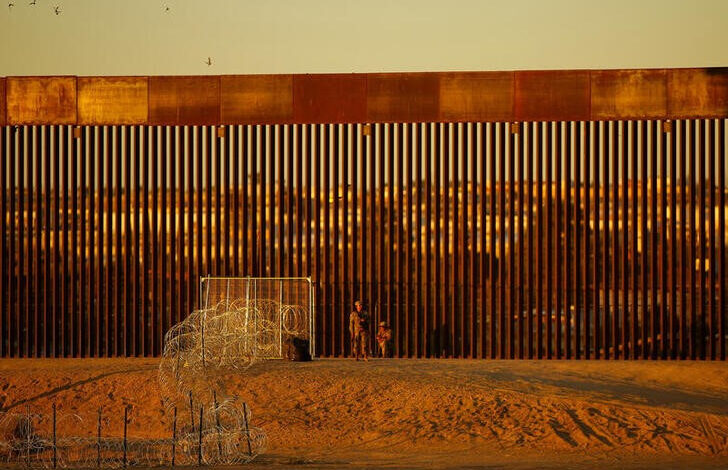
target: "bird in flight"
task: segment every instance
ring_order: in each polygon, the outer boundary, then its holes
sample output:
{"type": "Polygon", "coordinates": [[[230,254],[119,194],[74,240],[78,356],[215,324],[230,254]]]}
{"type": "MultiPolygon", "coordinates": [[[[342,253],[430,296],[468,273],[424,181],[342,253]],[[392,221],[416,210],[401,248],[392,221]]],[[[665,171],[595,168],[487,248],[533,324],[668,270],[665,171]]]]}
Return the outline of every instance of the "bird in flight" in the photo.
{"type": "Polygon", "coordinates": [[[10,11],[12,11],[12,7],[16,6],[15,5],[13,2],[9,2],[11,3],[8,3],[8,7],[10,11]]]}
{"type": "Polygon", "coordinates": [[[170,7],[166,4],[164,5],[165,9],[165,13],[168,13],[170,11],[170,7]]]}
{"type": "Polygon", "coordinates": [[[28,4],[32,6],[36,5],[37,1],[38,0],[33,0],[33,1],[28,4]]]}
{"type": "Polygon", "coordinates": [[[209,66],[213,65],[212,64],[211,58],[209,57],[208,56],[207,61],[203,62],[209,66]]]}
{"type": "Polygon", "coordinates": [[[62,11],[59,6],[55,6],[54,11],[56,15],[59,15],[62,11]]]}

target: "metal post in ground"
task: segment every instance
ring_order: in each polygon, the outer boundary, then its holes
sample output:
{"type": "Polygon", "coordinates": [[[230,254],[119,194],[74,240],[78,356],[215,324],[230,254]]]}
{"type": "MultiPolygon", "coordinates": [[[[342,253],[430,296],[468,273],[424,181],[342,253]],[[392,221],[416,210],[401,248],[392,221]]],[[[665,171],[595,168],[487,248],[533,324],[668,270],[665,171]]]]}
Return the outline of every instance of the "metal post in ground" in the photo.
{"type": "Polygon", "coordinates": [[[198,466],[202,466],[202,443],[203,421],[203,406],[200,407],[199,426],[198,451],[198,466]]]}
{"type": "Polygon", "coordinates": [[[101,434],[102,412],[102,407],[99,407],[98,411],[97,428],[97,467],[100,468],[101,466],[101,434]]]}
{"type": "Polygon", "coordinates": [[[250,435],[248,422],[247,415],[247,405],[244,401],[243,406],[243,416],[244,424],[246,435],[248,451],[248,455],[252,456],[252,451],[250,435]]]}
{"type": "Polygon", "coordinates": [[[219,416],[218,405],[216,395],[216,391],[213,391],[214,408],[215,412],[216,428],[218,439],[218,454],[220,458],[222,456],[221,435],[221,429],[219,416]]]}
{"type": "Polygon", "coordinates": [[[171,463],[171,467],[175,467],[176,445],[176,438],[177,416],[177,408],[175,405],[173,413],[173,419],[172,442],[171,463]]]}
{"type": "Polygon", "coordinates": [[[26,405],[26,422],[25,424],[26,428],[25,433],[26,431],[26,465],[30,468],[30,458],[31,438],[32,430],[30,412],[29,405],[26,405]]]}
{"type": "Polygon", "coordinates": [[[56,404],[54,403],[52,408],[53,412],[52,424],[53,428],[52,432],[53,434],[52,439],[53,437],[53,468],[55,469],[57,466],[57,449],[56,442],[57,444],[56,433],[56,420],[57,422],[56,415],[57,413],[56,404]]]}
{"type": "Polygon", "coordinates": [[[191,432],[194,432],[195,427],[194,420],[194,416],[193,399],[192,390],[191,392],[190,390],[189,395],[190,414],[192,429],[191,427],[191,432]]]}
{"type": "Polygon", "coordinates": [[[127,432],[128,410],[128,406],[124,406],[124,413],[123,448],[123,465],[126,469],[127,465],[127,432]]]}

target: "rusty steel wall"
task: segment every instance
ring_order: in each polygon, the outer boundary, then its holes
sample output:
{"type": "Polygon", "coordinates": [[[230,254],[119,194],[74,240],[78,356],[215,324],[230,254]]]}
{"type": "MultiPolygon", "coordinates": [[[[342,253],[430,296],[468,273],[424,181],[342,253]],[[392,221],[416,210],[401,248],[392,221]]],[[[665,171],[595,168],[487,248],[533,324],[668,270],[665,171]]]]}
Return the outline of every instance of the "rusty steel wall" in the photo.
{"type": "Polygon", "coordinates": [[[71,76],[23,77],[0,77],[0,125],[160,125],[173,126],[196,125],[232,125],[391,122],[452,122],[698,119],[728,118],[728,68],[711,68],[663,69],[434,72],[340,74],[75,77],[71,76]]]}
{"type": "MultiPolygon", "coordinates": [[[[394,354],[399,357],[638,359],[725,359],[727,306],[726,151],[728,119],[687,120],[236,125],[224,126],[91,126],[49,125],[0,127],[0,313],[0,354],[4,357],[66,357],[159,356],[165,332],[197,307],[198,276],[311,276],[315,285],[316,353],[322,356],[350,355],[347,320],[354,300],[362,299],[375,321],[388,321],[394,331],[394,354]]],[[[341,87],[359,86],[354,79],[341,87]]]]}

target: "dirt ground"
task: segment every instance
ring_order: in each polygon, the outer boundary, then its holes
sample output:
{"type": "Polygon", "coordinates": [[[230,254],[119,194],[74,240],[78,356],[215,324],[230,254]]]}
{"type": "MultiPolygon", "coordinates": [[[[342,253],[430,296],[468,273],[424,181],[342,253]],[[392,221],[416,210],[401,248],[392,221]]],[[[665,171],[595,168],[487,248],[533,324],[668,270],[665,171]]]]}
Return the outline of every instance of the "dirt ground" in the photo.
{"type": "MultiPolygon", "coordinates": [[[[368,363],[339,359],[325,359],[302,364],[278,361],[261,362],[246,371],[226,375],[226,393],[242,397],[252,409],[252,424],[264,429],[268,437],[267,452],[246,468],[266,467],[345,468],[383,467],[402,468],[728,468],[728,364],[699,362],[616,362],[422,360],[374,360],[368,363]]],[[[92,417],[101,405],[112,418],[126,405],[131,405],[130,435],[166,437],[171,431],[157,388],[157,359],[87,359],[79,360],[0,360],[0,411],[49,413],[54,402],[60,412],[92,417]]],[[[104,432],[121,433],[121,419],[111,419],[104,432]]]]}

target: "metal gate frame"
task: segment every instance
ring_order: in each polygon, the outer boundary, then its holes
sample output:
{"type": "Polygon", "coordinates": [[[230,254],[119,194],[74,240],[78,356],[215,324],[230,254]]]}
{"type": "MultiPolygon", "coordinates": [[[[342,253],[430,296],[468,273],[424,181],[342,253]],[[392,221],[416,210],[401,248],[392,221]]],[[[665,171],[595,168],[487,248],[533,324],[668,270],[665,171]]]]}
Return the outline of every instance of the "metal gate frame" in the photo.
{"type": "MultiPolygon", "coordinates": [[[[198,305],[203,309],[208,307],[209,295],[209,281],[214,280],[228,280],[228,286],[227,300],[229,301],[229,281],[235,280],[239,281],[246,280],[247,302],[250,302],[250,289],[251,283],[255,286],[258,281],[279,281],[279,305],[282,305],[283,285],[283,281],[304,281],[308,283],[309,300],[308,307],[309,313],[308,317],[309,329],[309,352],[311,357],[315,357],[315,311],[313,283],[310,277],[263,277],[241,276],[239,277],[213,276],[208,275],[199,277],[199,290],[198,305]],[[204,285],[207,285],[207,290],[205,291],[204,285]]],[[[266,357],[266,359],[283,359],[282,326],[282,315],[279,313],[279,356],[273,357],[266,357]]]]}

